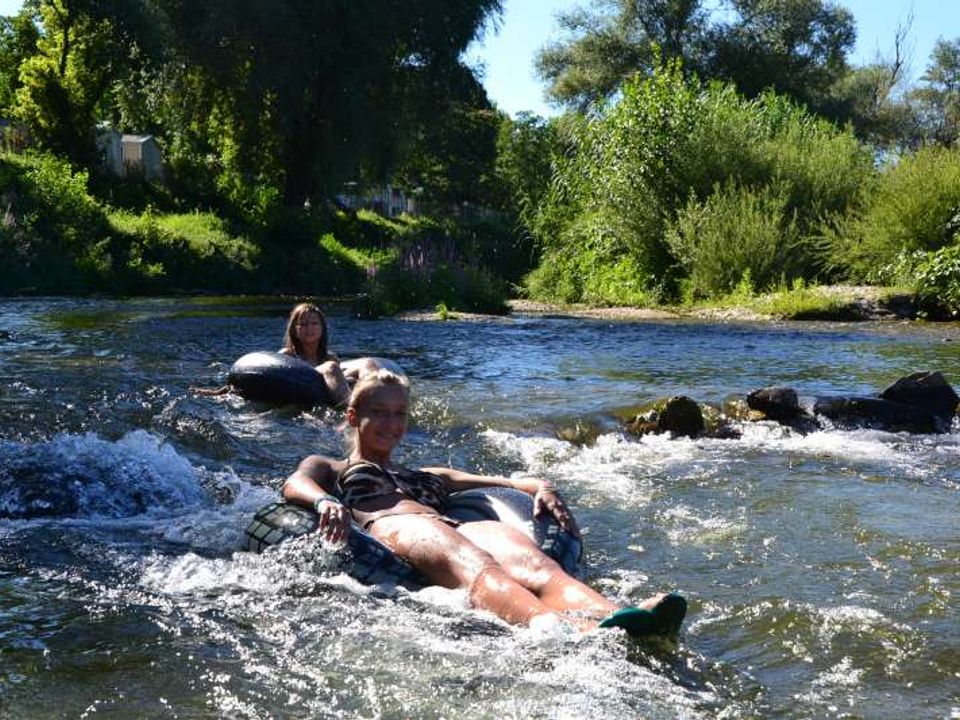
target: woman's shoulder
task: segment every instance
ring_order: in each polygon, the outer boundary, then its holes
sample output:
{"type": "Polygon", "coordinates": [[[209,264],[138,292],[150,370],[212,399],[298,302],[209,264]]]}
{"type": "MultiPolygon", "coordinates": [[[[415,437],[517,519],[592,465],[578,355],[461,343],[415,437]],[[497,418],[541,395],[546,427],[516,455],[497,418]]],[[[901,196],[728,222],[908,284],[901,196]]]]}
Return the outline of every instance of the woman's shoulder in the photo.
{"type": "Polygon", "coordinates": [[[298,466],[298,471],[302,472],[316,479],[323,479],[338,476],[347,464],[347,461],[317,454],[305,457],[298,466]]]}

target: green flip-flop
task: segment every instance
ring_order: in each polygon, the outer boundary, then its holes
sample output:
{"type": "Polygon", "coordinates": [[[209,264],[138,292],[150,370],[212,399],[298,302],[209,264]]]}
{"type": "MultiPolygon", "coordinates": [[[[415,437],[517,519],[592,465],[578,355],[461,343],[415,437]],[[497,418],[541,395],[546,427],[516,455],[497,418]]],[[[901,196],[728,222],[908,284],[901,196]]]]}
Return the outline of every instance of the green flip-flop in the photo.
{"type": "Polygon", "coordinates": [[[680,594],[672,593],[667,595],[656,605],[650,610],[634,607],[628,607],[618,610],[599,623],[600,628],[620,627],[632,636],[640,636],[672,634],[678,632],[686,613],[687,605],[686,601],[680,594]]]}

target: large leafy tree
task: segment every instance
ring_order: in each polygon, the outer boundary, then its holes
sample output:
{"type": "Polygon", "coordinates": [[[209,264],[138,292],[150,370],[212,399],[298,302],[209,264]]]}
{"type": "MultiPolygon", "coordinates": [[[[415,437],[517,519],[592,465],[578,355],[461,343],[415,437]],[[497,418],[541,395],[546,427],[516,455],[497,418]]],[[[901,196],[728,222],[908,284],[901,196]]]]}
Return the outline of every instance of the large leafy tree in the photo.
{"type": "Polygon", "coordinates": [[[930,58],[930,63],[917,88],[910,93],[910,100],[918,114],[923,137],[927,140],[950,147],[960,142],[960,38],[949,41],[941,39],[936,44],[930,58]]]}
{"type": "Polygon", "coordinates": [[[624,81],[637,72],[647,73],[664,62],[681,59],[686,67],[698,70],[702,67],[707,16],[703,0],[595,0],[593,11],[581,8],[558,15],[558,21],[567,38],[541,49],[536,61],[537,71],[549,85],[548,94],[559,104],[584,109],[591,104],[616,93],[624,81]]]}
{"type": "Polygon", "coordinates": [[[854,20],[851,12],[826,0],[728,0],[735,13],[734,21],[711,30],[713,49],[708,75],[732,81],[748,98],[756,96],[766,89],[772,89],[825,114],[829,114],[830,88],[850,71],[845,57],[853,48],[856,37],[854,20]]]}
{"type": "Polygon", "coordinates": [[[825,105],[824,92],[847,72],[846,57],[856,39],[852,14],[826,0],[726,0],[721,5],[728,13],[710,13],[711,5],[703,0],[596,0],[594,13],[580,10],[559,17],[561,25],[567,32],[567,39],[542,49],[537,62],[539,73],[549,84],[548,93],[560,104],[581,108],[616,93],[625,79],[638,72],[646,74],[662,63],[680,58],[686,72],[733,82],[741,92],[752,98],[771,88],[815,108],[825,105]]]}
{"type": "Polygon", "coordinates": [[[489,136],[487,144],[492,149],[495,121],[481,122],[489,104],[472,73],[461,61],[462,51],[501,10],[501,0],[424,0],[419,2],[334,0],[32,0],[40,30],[34,53],[23,61],[8,52],[19,71],[16,110],[40,144],[88,168],[96,162],[94,134],[97,121],[107,120],[124,129],[152,132],[164,138],[168,155],[178,168],[192,166],[195,179],[215,178],[220,191],[231,197],[260,193],[294,207],[337,186],[343,178],[382,177],[398,166],[403,155],[417,147],[406,138],[431,136],[450,117],[467,133],[474,125],[489,136]]]}
{"type": "Polygon", "coordinates": [[[95,127],[97,122],[109,114],[112,90],[115,84],[135,68],[139,49],[148,39],[156,37],[157,17],[149,0],[34,0],[27,7],[35,11],[40,30],[35,52],[21,63],[14,114],[24,121],[39,144],[71,160],[74,164],[90,167],[95,163],[95,127]]]}
{"type": "Polygon", "coordinates": [[[423,120],[413,111],[412,92],[433,92],[462,78],[461,54],[489,17],[502,9],[500,0],[428,0],[414,3],[383,0],[208,0],[159,0],[175,31],[174,36],[183,63],[200,71],[209,98],[215,98],[220,150],[242,175],[277,184],[285,205],[295,206],[334,187],[340,180],[366,172],[380,174],[398,161],[399,139],[411,122],[423,120]]]}

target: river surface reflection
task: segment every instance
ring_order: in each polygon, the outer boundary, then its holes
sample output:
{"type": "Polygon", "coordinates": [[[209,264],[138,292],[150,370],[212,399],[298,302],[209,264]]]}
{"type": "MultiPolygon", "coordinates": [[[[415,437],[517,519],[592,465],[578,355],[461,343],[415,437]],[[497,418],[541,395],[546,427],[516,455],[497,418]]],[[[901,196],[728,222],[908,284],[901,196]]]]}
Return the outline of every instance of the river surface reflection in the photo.
{"type": "Polygon", "coordinates": [[[401,455],[408,464],[448,463],[496,473],[533,473],[549,477],[564,490],[586,534],[585,579],[627,603],[662,588],[677,588],[690,599],[690,615],[678,642],[638,646],[614,631],[584,636],[511,628],[469,609],[459,594],[434,588],[418,592],[364,587],[325,568],[331,558],[319,547],[288,547],[259,557],[236,551],[245,523],[307,452],[340,453],[339,413],[264,408],[234,397],[194,398],[188,387],[221,383],[232,360],[251,350],[278,348],[289,303],[278,299],[209,298],[201,299],[0,299],[0,717],[645,718],[959,717],[960,629],[956,599],[960,593],[960,433],[926,436],[863,430],[797,434],[768,423],[745,425],[740,441],[625,437],[612,419],[615,410],[679,393],[716,404],[767,384],[790,385],[807,401],[820,394],[872,394],[908,371],[937,368],[960,387],[960,329],[957,325],[655,322],[615,322],[535,316],[440,322],[354,320],[345,310],[331,309],[332,347],[344,358],[372,354],[393,358],[407,369],[416,392],[412,426],[401,455]],[[562,441],[560,432],[580,423],[600,434],[587,446],[562,441]]]}

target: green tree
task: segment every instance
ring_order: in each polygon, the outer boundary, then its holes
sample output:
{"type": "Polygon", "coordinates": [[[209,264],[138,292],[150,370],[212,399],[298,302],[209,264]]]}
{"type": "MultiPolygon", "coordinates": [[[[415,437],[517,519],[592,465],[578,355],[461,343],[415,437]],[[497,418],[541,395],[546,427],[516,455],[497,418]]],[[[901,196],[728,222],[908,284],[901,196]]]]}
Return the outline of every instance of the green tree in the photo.
{"type": "Polygon", "coordinates": [[[539,206],[549,190],[553,173],[555,156],[560,148],[556,125],[532,113],[521,113],[514,119],[502,118],[497,140],[496,175],[502,193],[500,205],[515,215],[525,234],[531,234],[539,206]]]}
{"type": "Polygon", "coordinates": [[[0,113],[7,113],[13,103],[17,89],[20,87],[20,67],[26,59],[35,53],[40,34],[35,19],[35,10],[28,6],[15,16],[7,17],[0,17],[0,113]]]}
{"type": "Polygon", "coordinates": [[[391,173],[392,179],[409,191],[417,192],[426,208],[440,214],[448,214],[453,207],[468,203],[490,207],[496,204],[497,194],[494,171],[497,154],[496,138],[502,117],[491,105],[481,84],[467,67],[459,69],[460,81],[431,87],[419,87],[410,92],[406,101],[407,115],[400,124],[407,129],[399,139],[398,162],[391,173]]]}
{"type": "Polygon", "coordinates": [[[581,8],[558,15],[558,22],[568,38],[542,48],[536,60],[537,73],[549,84],[548,95],[562,105],[584,109],[591,104],[615,94],[625,80],[637,72],[648,73],[665,61],[681,59],[686,67],[697,71],[702,67],[707,14],[702,0],[606,0],[597,3],[594,13],[581,8]]]}
{"type": "MultiPolygon", "coordinates": [[[[234,170],[239,183],[261,182],[277,186],[283,203],[294,208],[335,188],[344,179],[366,174],[383,177],[397,163],[400,141],[413,113],[410,92],[425,88],[430,90],[462,79],[460,55],[489,17],[501,11],[501,0],[432,0],[411,4],[379,0],[360,4],[347,0],[231,0],[199,0],[195,2],[159,0],[171,23],[181,61],[200,71],[208,96],[216,100],[211,116],[205,117],[225,165],[234,170]]],[[[198,111],[211,114],[203,105],[198,111]]]]}
{"type": "Polygon", "coordinates": [[[561,16],[559,21],[569,38],[544,48],[536,59],[539,75],[549,83],[549,95],[559,103],[581,109],[598,100],[616,95],[625,79],[638,72],[646,75],[664,62],[681,59],[686,74],[733,82],[740,92],[752,98],[771,88],[815,109],[829,109],[824,93],[847,72],[846,57],[856,39],[852,13],[825,0],[728,0],[728,19],[712,19],[704,0],[606,0],[597,3],[598,11],[591,13],[581,9],[561,16]]]}
{"type": "Polygon", "coordinates": [[[95,164],[95,125],[110,109],[110,89],[118,78],[129,71],[136,46],[138,21],[148,10],[144,0],[38,0],[36,6],[42,32],[36,44],[36,52],[20,64],[20,86],[17,91],[14,114],[25,123],[41,146],[70,159],[74,164],[90,168],[95,164]]]}
{"type": "Polygon", "coordinates": [[[624,84],[621,99],[586,118],[576,131],[572,154],[561,154],[549,189],[538,208],[536,239],[544,250],[543,260],[528,282],[533,294],[576,302],[639,303],[677,298],[681,288],[703,296],[726,292],[749,270],[758,290],[765,289],[781,277],[811,279],[824,267],[820,244],[827,222],[857,206],[874,171],[872,153],[847,131],[772,92],[750,100],[741,97],[732,85],[684,79],[676,61],[645,78],[639,76],[624,84]]]}
{"type": "Polygon", "coordinates": [[[951,147],[957,143],[960,136],[960,37],[951,41],[939,40],[936,44],[930,58],[930,63],[917,88],[909,94],[918,114],[922,135],[926,140],[951,147]]]}
{"type": "Polygon", "coordinates": [[[715,28],[711,33],[713,50],[708,75],[733,82],[741,93],[749,97],[755,97],[765,90],[771,89],[824,114],[830,114],[829,89],[849,71],[845,56],[853,49],[856,35],[852,13],[826,0],[729,0],[736,16],[733,21],[715,28]]]}

